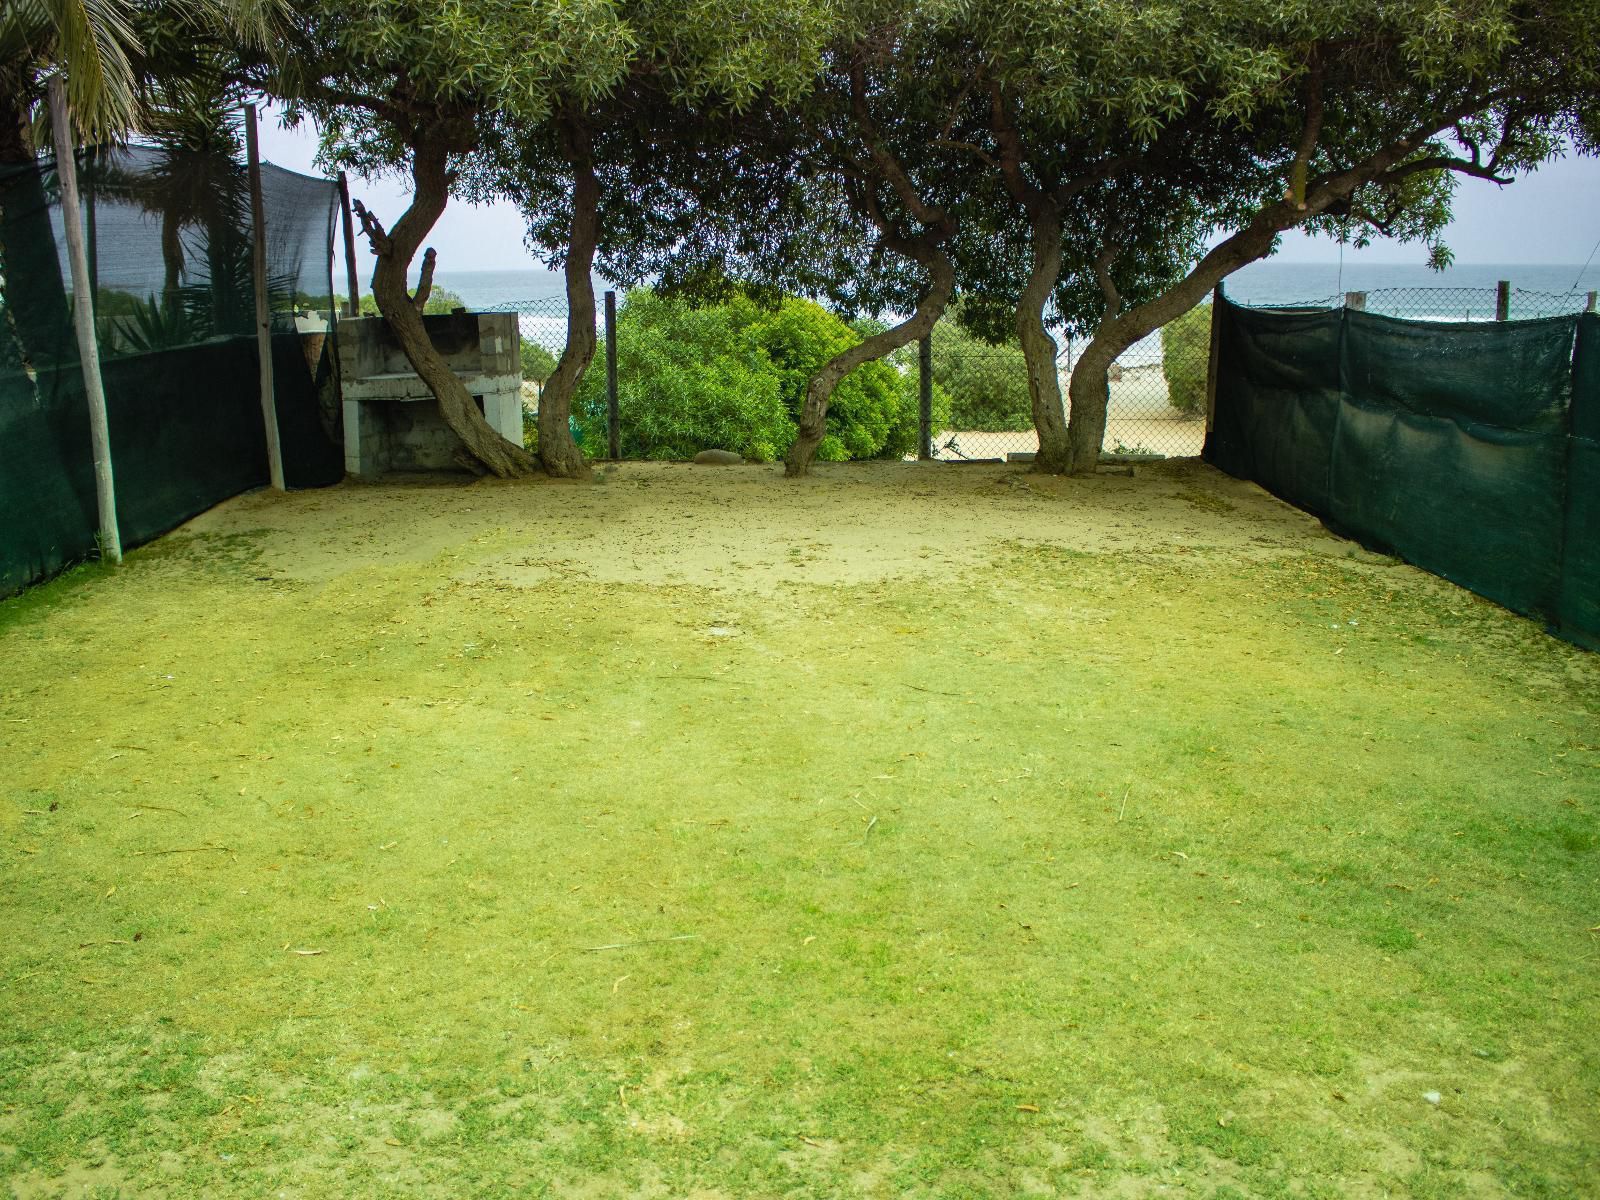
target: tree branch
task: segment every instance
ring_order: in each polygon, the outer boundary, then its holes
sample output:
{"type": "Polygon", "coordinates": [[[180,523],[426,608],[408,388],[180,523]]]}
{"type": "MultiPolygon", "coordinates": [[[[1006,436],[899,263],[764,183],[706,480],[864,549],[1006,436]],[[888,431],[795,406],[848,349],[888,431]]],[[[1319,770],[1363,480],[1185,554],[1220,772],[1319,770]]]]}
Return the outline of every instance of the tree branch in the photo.
{"type": "Polygon", "coordinates": [[[850,66],[850,82],[852,110],[863,141],[877,171],[889,185],[909,213],[924,226],[945,229],[948,236],[949,218],[943,210],[924,201],[897,158],[881,144],[867,101],[864,69],[858,59],[850,66]]]}
{"type": "Polygon", "coordinates": [[[425,252],[420,272],[418,286],[410,301],[419,314],[423,312],[431,291],[436,261],[436,251],[430,247],[425,252]]]}
{"type": "Polygon", "coordinates": [[[374,254],[378,256],[385,256],[392,252],[392,242],[378,218],[367,209],[360,199],[355,199],[352,205],[353,210],[359,221],[363,235],[367,238],[374,254]]]}
{"type": "Polygon", "coordinates": [[[1320,135],[1324,113],[1322,62],[1314,47],[1306,85],[1306,114],[1299,143],[1291,164],[1289,187],[1285,198],[1299,210],[1306,210],[1306,188],[1310,161],[1320,135]]]}
{"type": "Polygon", "coordinates": [[[997,170],[1000,164],[983,148],[977,144],[940,137],[932,140],[930,144],[935,147],[964,151],[973,154],[988,166],[997,170]]]}
{"type": "Polygon", "coordinates": [[[1110,273],[1110,265],[1120,253],[1121,247],[1108,241],[1091,264],[1094,276],[1107,302],[1105,311],[1102,317],[1102,321],[1114,321],[1120,314],[1122,306],[1122,298],[1110,273]]]}
{"type": "Polygon", "coordinates": [[[1022,169],[1024,153],[1020,135],[1006,113],[1003,95],[998,82],[990,82],[991,125],[999,152],[998,164],[1006,186],[1015,201],[1022,205],[1031,217],[1036,217],[1051,204],[1051,197],[1027,178],[1022,169]]]}

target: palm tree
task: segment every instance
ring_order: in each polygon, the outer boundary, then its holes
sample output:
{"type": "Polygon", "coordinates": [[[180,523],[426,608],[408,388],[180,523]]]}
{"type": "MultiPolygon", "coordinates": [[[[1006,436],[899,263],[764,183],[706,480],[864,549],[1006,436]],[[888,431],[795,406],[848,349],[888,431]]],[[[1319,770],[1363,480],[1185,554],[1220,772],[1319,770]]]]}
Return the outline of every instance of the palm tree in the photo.
{"type": "MultiPolygon", "coordinates": [[[[0,167],[35,163],[37,150],[32,134],[32,114],[40,106],[50,72],[62,72],[78,140],[92,144],[118,140],[152,122],[162,111],[161,97],[180,94],[185,77],[206,74],[208,41],[271,47],[270,31],[286,0],[198,0],[180,5],[153,0],[0,0],[0,167]]],[[[0,276],[7,280],[5,324],[22,345],[22,361],[38,366],[71,355],[59,335],[69,311],[49,226],[44,176],[38,171],[18,171],[0,179],[0,276]]]]}
{"type": "Polygon", "coordinates": [[[138,91],[132,59],[141,49],[134,27],[134,10],[127,0],[0,0],[0,79],[0,161],[26,161],[33,156],[27,129],[29,113],[42,96],[44,77],[52,67],[64,73],[69,103],[81,133],[89,142],[115,139],[137,124],[138,91]]]}

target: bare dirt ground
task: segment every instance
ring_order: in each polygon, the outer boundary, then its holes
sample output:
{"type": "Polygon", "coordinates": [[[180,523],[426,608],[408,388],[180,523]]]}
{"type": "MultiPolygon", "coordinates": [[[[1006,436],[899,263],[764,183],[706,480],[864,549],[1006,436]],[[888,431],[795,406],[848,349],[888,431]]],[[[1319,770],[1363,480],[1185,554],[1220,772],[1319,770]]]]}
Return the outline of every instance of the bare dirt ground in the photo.
{"type": "Polygon", "coordinates": [[[1024,540],[1085,552],[1165,548],[1227,556],[1313,551],[1342,556],[1354,548],[1255,486],[1225,476],[1197,462],[1180,460],[1139,466],[1136,477],[1055,478],[1008,466],[899,463],[823,464],[805,481],[784,481],[779,464],[721,467],[630,462],[597,469],[604,486],[556,485],[538,489],[447,476],[279,495],[263,492],[243,496],[195,519],[184,531],[215,536],[270,529],[262,562],[276,577],[320,581],[367,566],[426,561],[450,549],[460,579],[499,579],[523,587],[559,576],[596,582],[693,585],[770,593],[790,584],[850,584],[895,577],[936,577],[991,559],[999,541],[1024,540]]]}

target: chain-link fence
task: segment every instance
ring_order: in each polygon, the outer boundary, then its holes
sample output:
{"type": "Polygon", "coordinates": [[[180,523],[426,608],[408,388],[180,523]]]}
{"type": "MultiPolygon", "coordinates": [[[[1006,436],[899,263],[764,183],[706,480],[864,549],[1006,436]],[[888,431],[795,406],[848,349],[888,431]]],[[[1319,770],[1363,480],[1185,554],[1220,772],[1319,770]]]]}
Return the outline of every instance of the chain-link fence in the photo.
{"type": "Polygon", "coordinates": [[[1413,321],[1466,322],[1535,319],[1567,315],[1596,307],[1596,293],[1579,291],[1555,292],[1519,288],[1505,284],[1498,288],[1432,287],[1403,287],[1345,292],[1296,303],[1255,303],[1228,297],[1244,307],[1280,309],[1328,309],[1346,307],[1413,321]]]}
{"type": "MultiPolygon", "coordinates": [[[[1104,446],[1106,453],[1195,457],[1203,447],[1210,304],[1206,303],[1129,348],[1109,369],[1108,421],[1104,446]]],[[[1026,365],[1020,348],[990,346],[965,336],[942,321],[933,338],[935,401],[934,457],[948,461],[1006,461],[1033,454],[1038,446],[1033,426],[1026,365]]],[[[1072,368],[1086,343],[1063,338],[1057,358],[1057,376],[1065,400],[1072,368]]]]}
{"type": "MultiPolygon", "coordinates": [[[[1110,368],[1105,453],[1181,457],[1199,456],[1205,439],[1206,394],[1210,351],[1211,303],[1207,301],[1129,348],[1110,368]]],[[[1013,461],[1036,452],[1026,365],[1021,350],[1014,346],[991,346],[967,334],[947,318],[940,321],[931,338],[933,458],[950,462],[1013,461]]],[[[1259,304],[1252,307],[1305,310],[1350,307],[1403,319],[1447,322],[1513,320],[1563,315],[1594,307],[1594,293],[1537,291],[1507,286],[1499,288],[1394,288],[1336,294],[1302,302],[1259,304]]],[[[521,331],[524,411],[531,422],[540,394],[566,343],[567,309],[565,297],[552,296],[494,306],[493,311],[517,312],[521,331]]],[[[1056,368],[1064,400],[1072,369],[1087,344],[1083,340],[1061,339],[1056,368]]],[[[895,357],[901,372],[919,370],[913,347],[895,357]]],[[[591,370],[603,369],[603,343],[591,370]]]]}
{"type": "Polygon", "coordinates": [[[554,370],[565,346],[568,327],[568,308],[565,296],[549,296],[492,305],[484,311],[516,313],[518,317],[522,374],[522,400],[525,443],[530,441],[531,431],[535,426],[542,389],[554,370]]]}

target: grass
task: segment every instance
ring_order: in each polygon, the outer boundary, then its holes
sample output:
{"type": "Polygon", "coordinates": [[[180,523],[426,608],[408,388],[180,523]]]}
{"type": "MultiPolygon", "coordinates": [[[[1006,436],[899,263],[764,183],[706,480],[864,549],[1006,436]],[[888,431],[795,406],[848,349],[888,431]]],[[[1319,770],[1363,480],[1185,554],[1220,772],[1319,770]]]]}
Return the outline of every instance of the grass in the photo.
{"type": "MultiPolygon", "coordinates": [[[[1090,1196],[1580,1196],[1600,1177],[1596,990],[1600,678],[1593,660],[1504,612],[1406,568],[1336,557],[1313,538],[1252,559],[1160,543],[1091,551],[998,528],[974,566],[849,584],[738,589],[609,582],[573,571],[522,588],[462,568],[527,540],[485,518],[440,552],[300,580],[275,557],[282,530],[183,535],[0,607],[0,739],[8,769],[0,811],[0,1174],[19,1195],[1090,1196]]],[[[1186,479],[1167,501],[1187,518],[1249,523],[1248,506],[1216,504],[1186,479]]],[[[802,529],[774,557],[826,554],[802,529]]]]}

